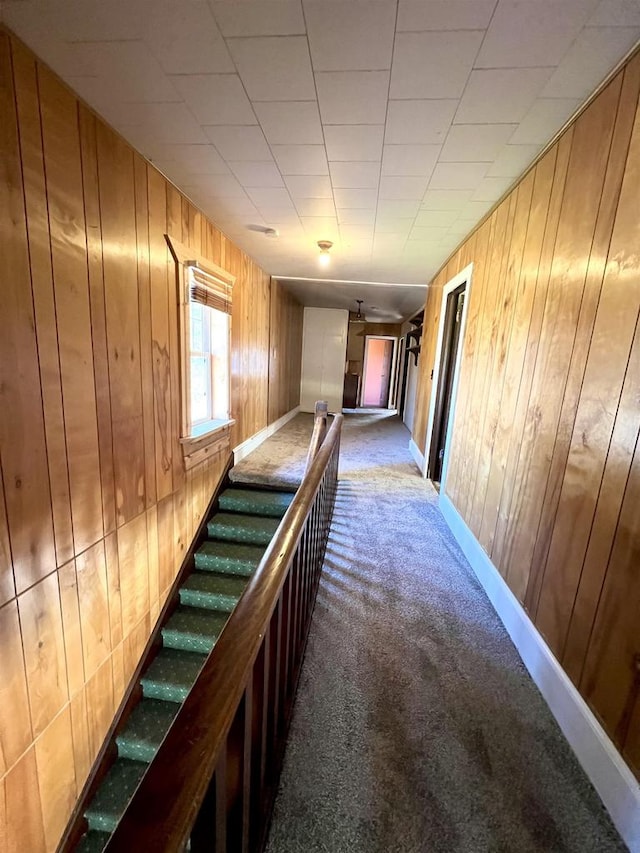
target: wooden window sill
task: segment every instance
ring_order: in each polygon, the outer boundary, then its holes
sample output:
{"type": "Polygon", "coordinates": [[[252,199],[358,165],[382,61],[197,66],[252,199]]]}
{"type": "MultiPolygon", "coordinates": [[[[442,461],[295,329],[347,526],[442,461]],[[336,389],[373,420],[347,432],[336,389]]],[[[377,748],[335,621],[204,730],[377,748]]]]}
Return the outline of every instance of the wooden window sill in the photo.
{"type": "Polygon", "coordinates": [[[186,437],[180,439],[185,465],[187,470],[213,456],[219,451],[230,448],[230,434],[231,428],[235,423],[234,419],[215,422],[211,425],[206,424],[196,430],[194,435],[186,437]],[[202,430],[201,434],[197,433],[202,430]]]}

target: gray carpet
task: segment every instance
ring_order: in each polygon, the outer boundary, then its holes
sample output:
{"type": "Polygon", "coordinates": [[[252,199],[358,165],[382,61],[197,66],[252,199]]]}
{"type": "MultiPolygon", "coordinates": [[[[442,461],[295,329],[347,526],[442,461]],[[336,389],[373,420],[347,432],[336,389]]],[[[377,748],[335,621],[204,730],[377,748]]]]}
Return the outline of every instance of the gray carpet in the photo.
{"type": "MultiPolygon", "coordinates": [[[[337,503],[267,848],[270,853],[384,853],[426,851],[453,853],[560,851],[604,853],[625,848],[438,511],[435,491],[420,478],[407,450],[409,434],[399,420],[381,415],[349,415],[345,422],[337,503]]],[[[276,460],[266,443],[261,449],[263,459],[276,460]]]]}
{"type": "Polygon", "coordinates": [[[232,469],[230,476],[233,482],[263,484],[289,489],[298,487],[302,478],[314,422],[314,414],[300,413],[232,469]]]}

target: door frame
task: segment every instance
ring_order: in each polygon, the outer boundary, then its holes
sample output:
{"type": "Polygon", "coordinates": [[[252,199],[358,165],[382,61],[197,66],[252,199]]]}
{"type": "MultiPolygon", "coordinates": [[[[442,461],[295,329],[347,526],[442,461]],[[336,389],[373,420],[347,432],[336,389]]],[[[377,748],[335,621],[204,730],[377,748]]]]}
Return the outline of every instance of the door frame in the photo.
{"type": "Polygon", "coordinates": [[[452,433],[454,423],[461,361],[464,348],[464,339],[472,282],[473,263],[471,263],[444,285],[442,291],[435,359],[426,435],[423,471],[423,478],[428,479],[428,465],[433,432],[436,401],[438,390],[442,358],[444,331],[447,302],[449,295],[463,284],[465,296],[460,331],[460,341],[455,363],[448,423],[445,441],[445,449],[440,486],[441,495],[445,490],[452,433]]]}
{"type": "Polygon", "coordinates": [[[359,407],[364,407],[363,403],[368,356],[368,343],[370,339],[392,340],[393,344],[390,363],[390,368],[389,387],[387,397],[387,405],[379,408],[387,408],[388,410],[394,383],[396,368],[396,360],[398,341],[398,337],[391,335],[365,335],[365,342],[363,366],[362,380],[359,398],[359,407]]]}

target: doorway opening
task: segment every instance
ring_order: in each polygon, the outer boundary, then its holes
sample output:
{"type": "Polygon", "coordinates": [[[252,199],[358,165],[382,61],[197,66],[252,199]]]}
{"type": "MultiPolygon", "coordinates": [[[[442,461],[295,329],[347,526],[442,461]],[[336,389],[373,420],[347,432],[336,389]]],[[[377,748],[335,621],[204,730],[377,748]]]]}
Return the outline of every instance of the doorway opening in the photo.
{"type": "Polygon", "coordinates": [[[368,408],[389,408],[393,389],[396,360],[394,356],[397,343],[397,339],[390,336],[372,336],[366,335],[365,344],[363,379],[360,406],[368,408]]]}
{"type": "Polygon", "coordinates": [[[436,362],[433,372],[433,386],[427,435],[427,447],[425,476],[430,478],[438,490],[444,485],[452,428],[466,314],[466,306],[471,277],[471,265],[445,285],[443,289],[440,326],[439,326],[436,362]]]}

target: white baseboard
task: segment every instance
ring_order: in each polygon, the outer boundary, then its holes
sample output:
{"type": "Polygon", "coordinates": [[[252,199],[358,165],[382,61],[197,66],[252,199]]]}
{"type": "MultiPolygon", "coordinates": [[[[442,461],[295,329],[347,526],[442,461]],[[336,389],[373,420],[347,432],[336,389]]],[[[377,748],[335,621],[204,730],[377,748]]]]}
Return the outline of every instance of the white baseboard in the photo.
{"type": "Polygon", "coordinates": [[[412,457],[416,463],[421,473],[424,474],[425,465],[425,461],[424,457],[422,453],[415,442],[411,438],[409,444],[409,449],[412,457]]]}
{"type": "Polygon", "coordinates": [[[640,853],[640,786],[614,745],[537,630],[448,497],[441,493],[439,500],[440,510],[514,643],[525,665],[544,697],[550,709],[581,764],[601,798],[620,834],[632,853],[640,853]]]}
{"type": "Polygon", "coordinates": [[[300,406],[297,406],[274,422],[253,435],[249,438],[233,449],[234,459],[234,465],[238,463],[247,456],[261,444],[300,412],[300,406]]]}

